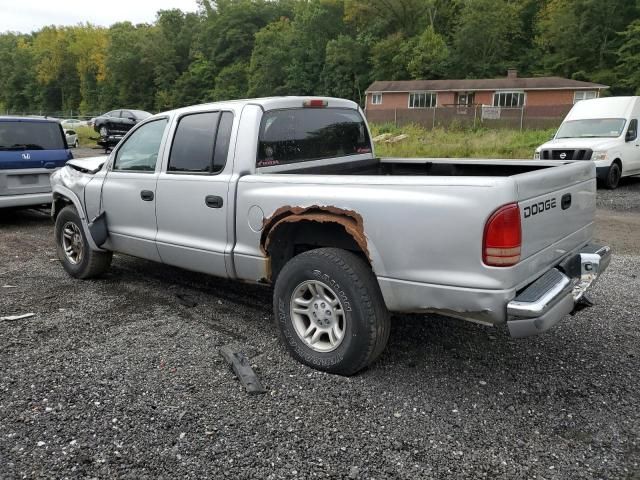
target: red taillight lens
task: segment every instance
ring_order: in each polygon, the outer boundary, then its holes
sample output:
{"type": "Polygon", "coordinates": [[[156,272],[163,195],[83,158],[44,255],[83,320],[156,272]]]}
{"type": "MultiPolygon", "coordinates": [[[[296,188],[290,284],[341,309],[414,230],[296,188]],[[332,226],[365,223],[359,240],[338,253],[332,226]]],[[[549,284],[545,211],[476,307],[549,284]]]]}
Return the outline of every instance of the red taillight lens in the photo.
{"type": "Polygon", "coordinates": [[[518,204],[512,203],[504,206],[495,211],[488,220],[485,226],[483,241],[483,260],[486,265],[501,267],[506,267],[515,265],[520,261],[522,237],[521,229],[520,210],[518,204]]]}
{"type": "Polygon", "coordinates": [[[303,107],[308,108],[322,108],[327,107],[328,103],[326,100],[316,99],[313,99],[309,100],[305,100],[303,103],[303,107]]]}

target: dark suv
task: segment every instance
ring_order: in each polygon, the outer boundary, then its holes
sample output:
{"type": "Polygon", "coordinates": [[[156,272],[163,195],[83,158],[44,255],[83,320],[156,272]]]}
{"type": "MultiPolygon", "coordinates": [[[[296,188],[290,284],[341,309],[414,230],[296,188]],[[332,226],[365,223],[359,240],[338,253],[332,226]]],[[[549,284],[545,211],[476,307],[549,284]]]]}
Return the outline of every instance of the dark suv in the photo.
{"type": "Polygon", "coordinates": [[[64,132],[58,121],[50,119],[13,117],[0,117],[0,208],[5,207],[32,206],[51,203],[52,198],[50,181],[49,177],[54,170],[63,166],[68,160],[73,158],[67,144],[64,132]]]}

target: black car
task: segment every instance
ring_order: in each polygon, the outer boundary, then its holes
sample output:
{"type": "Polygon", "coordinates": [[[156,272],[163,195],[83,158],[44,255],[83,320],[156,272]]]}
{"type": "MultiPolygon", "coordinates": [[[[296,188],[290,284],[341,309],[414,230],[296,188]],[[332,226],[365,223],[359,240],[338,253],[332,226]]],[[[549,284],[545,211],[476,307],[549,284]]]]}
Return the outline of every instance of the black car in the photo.
{"type": "Polygon", "coordinates": [[[99,133],[100,137],[118,136],[123,136],[136,124],[152,115],[147,112],[139,110],[123,110],[115,110],[108,112],[93,119],[93,127],[95,131],[99,133]]]}

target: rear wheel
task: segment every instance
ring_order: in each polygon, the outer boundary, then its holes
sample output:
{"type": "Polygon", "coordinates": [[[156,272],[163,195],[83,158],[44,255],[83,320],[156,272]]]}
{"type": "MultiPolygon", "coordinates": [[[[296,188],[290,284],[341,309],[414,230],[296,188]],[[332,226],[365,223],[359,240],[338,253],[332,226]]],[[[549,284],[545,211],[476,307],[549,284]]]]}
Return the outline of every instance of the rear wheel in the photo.
{"type": "Polygon", "coordinates": [[[618,186],[621,176],[621,167],[617,162],[613,162],[610,166],[604,183],[606,188],[610,189],[614,189],[618,186]]]}
{"type": "Polygon", "coordinates": [[[390,319],[376,280],[370,267],[363,259],[348,251],[332,248],[322,248],[303,253],[290,260],[278,275],[274,292],[274,311],[282,340],[292,356],[299,361],[313,368],[343,375],[351,375],[366,367],[380,355],[387,343],[390,329],[390,319]]]}
{"type": "Polygon", "coordinates": [[[72,276],[76,278],[86,279],[98,276],[106,271],[110,266],[112,259],[112,252],[101,252],[90,249],[81,220],[74,206],[67,206],[61,211],[56,219],[55,228],[56,245],[58,256],[65,270],[72,276]]]}

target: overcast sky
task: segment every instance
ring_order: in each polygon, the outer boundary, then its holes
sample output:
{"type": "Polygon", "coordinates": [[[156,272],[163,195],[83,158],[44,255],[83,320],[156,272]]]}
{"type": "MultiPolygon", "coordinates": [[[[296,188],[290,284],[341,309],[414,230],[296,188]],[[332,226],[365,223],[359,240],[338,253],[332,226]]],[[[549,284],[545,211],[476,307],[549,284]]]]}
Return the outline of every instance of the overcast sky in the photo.
{"type": "Polygon", "coordinates": [[[178,8],[184,11],[193,11],[198,10],[196,0],[29,0],[0,0],[0,32],[15,31],[26,33],[37,30],[46,25],[74,25],[87,22],[98,25],[107,26],[119,21],[129,20],[133,23],[152,22],[155,18],[157,10],[178,8]]]}

